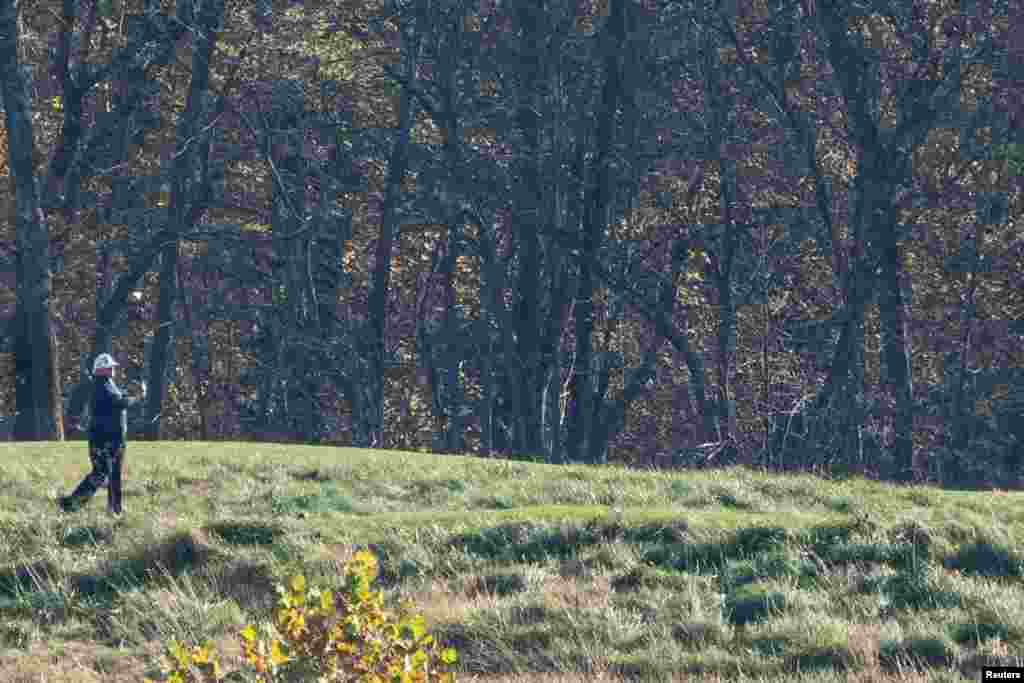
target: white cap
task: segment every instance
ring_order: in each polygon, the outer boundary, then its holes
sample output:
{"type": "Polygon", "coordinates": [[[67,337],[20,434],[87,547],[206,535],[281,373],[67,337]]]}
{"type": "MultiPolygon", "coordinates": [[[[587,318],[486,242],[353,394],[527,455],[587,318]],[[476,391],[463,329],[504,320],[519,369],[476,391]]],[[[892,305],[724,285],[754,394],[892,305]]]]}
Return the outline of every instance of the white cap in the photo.
{"type": "Polygon", "coordinates": [[[93,365],[93,373],[100,369],[105,369],[115,367],[119,365],[110,354],[103,353],[97,356],[93,365]]]}

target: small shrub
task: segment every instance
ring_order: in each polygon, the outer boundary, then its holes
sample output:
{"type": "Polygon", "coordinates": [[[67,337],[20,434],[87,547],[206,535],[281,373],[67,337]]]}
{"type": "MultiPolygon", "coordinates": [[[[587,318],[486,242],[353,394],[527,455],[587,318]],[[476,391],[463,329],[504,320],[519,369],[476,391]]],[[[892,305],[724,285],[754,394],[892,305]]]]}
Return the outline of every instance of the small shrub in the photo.
{"type": "MultiPolygon", "coordinates": [[[[273,683],[292,680],[355,681],[362,683],[444,683],[456,681],[455,674],[448,669],[458,660],[453,648],[440,651],[432,636],[426,634],[422,616],[409,614],[407,606],[403,605],[396,616],[383,609],[383,593],[370,590],[370,585],[377,576],[377,560],[370,552],[362,551],[344,566],[345,581],[340,595],[312,588],[307,591],[304,576],[292,576],[288,588],[276,586],[281,597],[274,617],[278,631],[284,637],[272,637],[269,646],[250,625],[240,632],[245,662],[255,675],[254,683],[273,683]]],[[[227,680],[209,646],[194,646],[190,651],[175,641],[166,648],[171,663],[164,668],[169,683],[206,683],[227,680]]],[[[229,675],[233,681],[242,672],[235,672],[229,675]]]]}

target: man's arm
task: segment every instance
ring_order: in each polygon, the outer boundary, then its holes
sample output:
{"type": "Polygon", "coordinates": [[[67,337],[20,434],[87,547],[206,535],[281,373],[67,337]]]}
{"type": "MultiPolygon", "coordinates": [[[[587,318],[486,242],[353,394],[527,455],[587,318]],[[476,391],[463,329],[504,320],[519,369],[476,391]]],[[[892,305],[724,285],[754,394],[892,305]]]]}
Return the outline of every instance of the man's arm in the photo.
{"type": "Polygon", "coordinates": [[[145,382],[142,381],[138,383],[141,388],[141,396],[133,398],[124,396],[114,395],[111,398],[116,408],[127,409],[134,407],[146,399],[147,395],[147,390],[145,382]]]}

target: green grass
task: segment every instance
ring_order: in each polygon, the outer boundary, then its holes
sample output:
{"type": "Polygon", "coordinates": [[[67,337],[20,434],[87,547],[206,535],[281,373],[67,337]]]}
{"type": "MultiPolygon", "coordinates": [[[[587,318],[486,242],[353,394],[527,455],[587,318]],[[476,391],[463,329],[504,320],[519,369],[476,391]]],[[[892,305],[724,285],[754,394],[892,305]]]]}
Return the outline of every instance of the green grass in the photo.
{"type": "Polygon", "coordinates": [[[3,444],[0,477],[0,667],[5,682],[115,682],[159,678],[158,656],[171,638],[186,643],[212,641],[228,671],[238,668],[237,632],[246,625],[271,618],[276,585],[298,570],[321,586],[338,580],[340,568],[357,548],[370,547],[383,569],[378,585],[390,599],[409,598],[426,617],[435,635],[459,650],[461,681],[976,681],[982,664],[1024,665],[1024,494],[909,489],[857,480],[834,482],[807,476],[769,476],[742,469],[669,473],[558,466],[418,453],[241,443],[130,442],[124,488],[125,518],[112,520],[105,513],[106,490],[77,515],[58,514],[53,499],[69,492],[87,471],[85,442],[3,444]]]}

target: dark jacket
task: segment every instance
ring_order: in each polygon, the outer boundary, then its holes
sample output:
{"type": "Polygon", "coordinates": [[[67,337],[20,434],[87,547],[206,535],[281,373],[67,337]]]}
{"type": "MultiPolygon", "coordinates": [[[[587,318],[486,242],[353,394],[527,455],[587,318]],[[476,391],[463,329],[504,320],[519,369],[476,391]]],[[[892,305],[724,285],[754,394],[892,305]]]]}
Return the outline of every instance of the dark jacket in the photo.
{"type": "Polygon", "coordinates": [[[125,410],[133,407],[140,403],[142,399],[125,397],[110,377],[94,376],[94,394],[91,410],[92,416],[89,436],[90,440],[111,441],[124,441],[127,434],[127,418],[125,410]]]}

